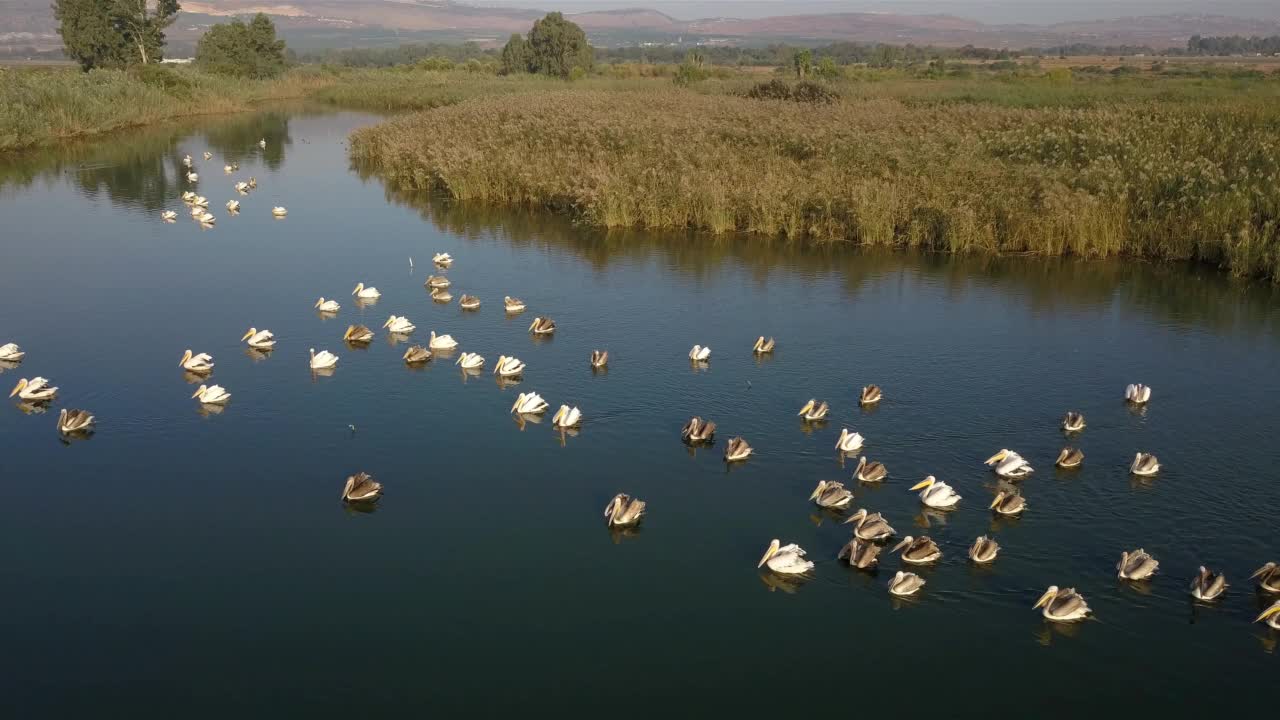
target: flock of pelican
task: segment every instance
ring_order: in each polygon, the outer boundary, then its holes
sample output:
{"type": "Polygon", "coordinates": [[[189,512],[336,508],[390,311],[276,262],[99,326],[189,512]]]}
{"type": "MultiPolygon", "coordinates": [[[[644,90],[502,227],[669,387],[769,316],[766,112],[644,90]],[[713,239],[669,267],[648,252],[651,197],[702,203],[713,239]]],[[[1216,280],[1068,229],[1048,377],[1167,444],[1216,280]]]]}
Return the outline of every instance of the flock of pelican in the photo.
{"type": "MultiPolygon", "coordinates": [[[[191,217],[204,229],[212,228],[216,223],[217,218],[209,210],[209,200],[205,196],[197,194],[194,190],[186,190],[181,195],[181,199],[188,207],[191,217]]],[[[185,169],[184,176],[188,184],[195,186],[201,179],[196,169],[193,158],[188,154],[183,157],[182,162],[185,169]]],[[[247,180],[235,182],[232,187],[239,196],[247,196],[257,188],[257,180],[251,176],[247,180]]],[[[225,208],[232,217],[239,214],[241,206],[240,200],[232,199],[225,203],[225,208]]],[[[163,210],[160,215],[162,222],[175,223],[179,213],[174,210],[163,210]]],[[[272,217],[281,218],[288,216],[288,209],[282,206],[275,206],[271,210],[272,217]]],[[[238,163],[227,163],[223,169],[225,175],[232,175],[240,169],[238,163]]],[[[202,156],[206,161],[212,159],[212,153],[205,151],[202,156]]],[[[260,148],[266,148],[265,138],[258,142],[260,148]]]]}

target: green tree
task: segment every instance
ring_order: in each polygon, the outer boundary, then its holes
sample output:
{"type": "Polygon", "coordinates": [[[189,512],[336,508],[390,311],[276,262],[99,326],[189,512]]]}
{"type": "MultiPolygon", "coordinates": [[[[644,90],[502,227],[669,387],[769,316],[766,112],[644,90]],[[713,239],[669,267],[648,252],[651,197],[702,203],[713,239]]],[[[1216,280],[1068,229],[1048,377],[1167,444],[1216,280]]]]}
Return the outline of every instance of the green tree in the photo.
{"type": "Polygon", "coordinates": [[[524,73],[530,71],[530,58],[529,47],[522,35],[514,33],[502,50],[500,60],[500,74],[524,73]]]}
{"type": "Polygon", "coordinates": [[[97,67],[121,67],[138,63],[145,64],[161,60],[165,40],[164,30],[174,22],[179,8],[177,0],[55,0],[53,9],[66,54],[87,70],[97,67]]]}
{"type": "Polygon", "coordinates": [[[594,60],[594,51],[587,41],[584,31],[576,24],[567,20],[560,12],[553,12],[534,22],[527,39],[531,71],[568,79],[575,68],[581,68],[584,72],[592,67],[594,60]]]}
{"type": "Polygon", "coordinates": [[[277,39],[274,24],[266,15],[259,13],[247,24],[237,19],[229,23],[215,25],[200,38],[196,51],[196,63],[202,68],[210,72],[237,77],[252,78],[267,78],[276,76],[285,68],[285,41],[277,39]]]}
{"type": "Polygon", "coordinates": [[[815,71],[818,76],[827,79],[834,79],[840,76],[840,70],[834,59],[829,56],[824,56],[819,62],[815,71]]]}
{"type": "Polygon", "coordinates": [[[179,7],[177,0],[112,0],[111,5],[111,12],[113,23],[132,53],[136,53],[135,59],[143,64],[162,59],[162,52],[165,42],[164,30],[175,22],[179,7]]]}
{"type": "Polygon", "coordinates": [[[813,63],[813,58],[811,50],[807,49],[803,49],[795,52],[792,58],[792,68],[795,73],[797,78],[802,80],[806,78],[812,69],[813,63]]]}

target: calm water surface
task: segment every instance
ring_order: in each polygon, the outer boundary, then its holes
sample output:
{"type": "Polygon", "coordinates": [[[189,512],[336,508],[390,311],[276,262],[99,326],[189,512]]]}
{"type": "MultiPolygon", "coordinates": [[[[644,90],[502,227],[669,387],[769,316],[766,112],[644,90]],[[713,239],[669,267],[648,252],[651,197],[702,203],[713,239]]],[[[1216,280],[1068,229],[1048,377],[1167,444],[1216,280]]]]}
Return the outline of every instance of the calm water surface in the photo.
{"type": "Polygon", "coordinates": [[[546,215],[461,206],[391,189],[349,165],[344,138],[373,116],[288,109],[153,128],[1,164],[0,342],[19,341],[29,356],[0,377],[6,392],[19,377],[46,376],[63,390],[48,413],[26,412],[12,399],[0,407],[0,464],[6,488],[0,523],[0,668],[12,717],[118,715],[323,717],[439,713],[769,714],[831,710],[970,717],[1030,706],[1052,718],[1117,708],[1169,713],[1264,706],[1276,672],[1278,634],[1250,622],[1265,604],[1246,575],[1279,554],[1276,426],[1280,421],[1280,299],[1271,288],[1233,284],[1214,272],[1177,266],[873,254],[771,245],[754,239],[590,232],[546,215]],[[849,481],[859,506],[884,513],[901,534],[930,534],[945,552],[918,600],[894,601],[884,587],[901,561],[885,554],[878,574],[860,573],[834,561],[850,529],[805,500],[818,479],[849,481]],[[460,373],[449,358],[411,370],[383,331],[367,350],[344,347],[340,336],[352,321],[379,328],[391,312],[459,340],[462,350],[520,356],[530,367],[518,387],[460,373]],[[995,519],[987,509],[996,483],[980,461],[1004,446],[1021,451],[1038,471],[1021,485],[1030,507],[1020,520],[995,519]],[[584,409],[581,433],[562,438],[548,423],[518,425],[507,412],[517,392],[529,390],[584,409]],[[832,448],[842,426],[858,430],[892,475],[881,487],[858,487],[832,448]],[[754,567],[772,537],[801,544],[818,564],[808,583],[779,583],[754,567]],[[222,412],[201,411],[177,362],[186,347],[215,356],[214,381],[234,395],[222,412]],[[1068,628],[1049,626],[1031,606],[1049,583],[1079,588],[1097,618],[1068,628]],[[434,252],[453,253],[452,292],[480,295],[479,313],[431,303],[423,284],[434,252]],[[218,225],[201,231],[179,201],[181,156],[193,154],[218,225]],[[636,533],[610,533],[600,512],[619,490],[647,499],[651,513],[636,533]],[[928,473],[953,485],[965,498],[955,513],[925,513],[908,487],[928,473]],[[353,512],[338,500],[345,476],[370,471],[387,487],[375,513],[353,512]],[[1142,546],[1161,561],[1161,574],[1144,586],[1122,586],[1112,569],[1121,550],[1142,546]],[[1065,410],[1087,415],[1082,470],[1054,471],[1065,410]],[[1233,586],[1217,606],[1193,606],[1186,585],[1200,563],[1225,572],[1233,586]],[[91,439],[63,444],[53,426],[62,405],[93,410],[100,424],[91,439]],[[678,430],[692,413],[716,420],[722,430],[715,448],[688,450],[678,430]],[[969,565],[965,550],[977,534],[994,535],[1005,549],[989,569],[969,565]],[[270,357],[252,357],[237,340],[249,326],[272,329],[280,342],[270,357]],[[1130,479],[1126,465],[1137,450],[1158,453],[1165,470],[1149,482],[1130,479]],[[720,455],[730,436],[744,435],[758,450],[748,462],[727,468],[720,455]],[[832,403],[830,422],[807,428],[794,413],[811,396],[832,403]],[[313,377],[306,364],[310,346],[342,356],[333,376],[313,377]],[[1126,382],[1153,385],[1152,405],[1134,412],[1120,400],[1126,382]],[[234,218],[221,208],[248,174],[261,183],[234,218]],[[525,332],[533,315],[553,316],[561,330],[540,342],[525,332]],[[856,390],[871,382],[886,389],[880,408],[859,410],[856,390]],[[377,304],[359,308],[349,293],[360,280],[383,291],[377,304]],[[774,356],[756,360],[749,348],[759,333],[779,338],[774,356]],[[685,353],[696,342],[714,349],[707,369],[691,369],[685,353]],[[343,303],[337,319],[321,319],[311,307],[322,294],[343,303]],[[593,374],[586,361],[593,347],[611,351],[610,370],[593,374]],[[507,293],[527,300],[529,313],[508,319],[500,303],[507,293]],[[177,224],[159,222],[161,209],[179,210],[177,224]]]}

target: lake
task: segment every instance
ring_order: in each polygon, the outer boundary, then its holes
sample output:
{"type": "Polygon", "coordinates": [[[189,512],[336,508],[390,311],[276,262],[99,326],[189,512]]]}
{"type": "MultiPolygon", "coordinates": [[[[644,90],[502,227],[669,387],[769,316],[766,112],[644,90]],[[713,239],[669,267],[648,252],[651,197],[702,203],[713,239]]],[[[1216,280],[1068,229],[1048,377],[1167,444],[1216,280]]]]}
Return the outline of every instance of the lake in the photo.
{"type": "Polygon", "coordinates": [[[0,465],[8,488],[0,527],[4,696],[15,718],[83,715],[331,717],[518,712],[636,716],[862,712],[975,717],[1032,707],[1051,718],[1118,709],[1170,714],[1265,707],[1280,634],[1251,621],[1269,603],[1247,575],[1280,554],[1276,429],[1280,417],[1280,291],[1235,281],[1210,268],[1173,264],[939,256],[791,245],[757,238],[595,231],[537,211],[462,205],[389,187],[347,158],[346,136],[375,116],[283,104],[260,112],[155,127],[1,160],[0,343],[19,342],[27,359],[0,374],[6,393],[20,377],[45,376],[62,390],[46,413],[9,399],[0,410],[0,465]],[[835,561],[851,529],[806,499],[819,479],[845,481],[859,506],[883,513],[900,535],[930,535],[944,552],[915,599],[892,599],[885,585],[903,563],[886,549],[874,574],[835,561]],[[391,313],[412,319],[418,344],[434,329],[489,359],[515,354],[529,365],[518,385],[461,373],[450,356],[410,369],[381,325],[391,313]],[[1037,471],[1019,484],[1029,509],[1015,520],[988,511],[997,479],[981,462],[1002,447],[1020,451],[1037,471]],[[515,395],[529,391],[582,408],[584,423],[575,435],[511,416],[515,395]],[[233,395],[221,412],[200,407],[178,361],[186,348],[214,356],[212,378],[233,395]],[[808,581],[785,582],[755,567],[771,538],[802,545],[817,565],[808,581]],[[1072,626],[1048,624],[1032,606],[1049,584],[1080,589],[1095,617],[1072,626]],[[860,486],[833,446],[845,426],[866,436],[865,455],[889,466],[885,483],[860,486]],[[181,202],[183,154],[192,155],[217,225],[202,230],[181,202]],[[649,513],[636,531],[610,531],[601,512],[618,491],[647,500],[649,513]],[[363,469],[386,487],[373,513],[345,506],[339,497],[345,477],[363,469]],[[954,512],[925,511],[909,486],[932,473],[964,496],[954,512]],[[1119,552],[1140,546],[1162,563],[1154,581],[1134,585],[1115,578],[1119,552]],[[1201,563],[1225,574],[1232,587],[1217,604],[1193,604],[1187,586],[1201,563]],[[87,408],[98,418],[93,436],[64,443],[54,426],[59,407],[87,408]],[[434,252],[451,252],[452,304],[433,304],[424,285],[434,252]],[[679,429],[695,413],[720,425],[714,447],[686,448],[679,429]],[[972,566],[965,550],[982,533],[1003,545],[994,565],[972,566]],[[250,326],[274,331],[278,348],[260,357],[238,341],[250,326]],[[1163,471],[1142,481],[1127,472],[1136,451],[1157,453],[1163,471]],[[796,413],[810,397],[831,402],[829,421],[809,426],[796,413]],[[748,461],[726,466],[722,448],[739,434],[757,450],[748,461]],[[341,342],[347,325],[360,322],[378,332],[363,350],[341,342]],[[342,357],[327,377],[308,370],[309,347],[342,357]],[[233,218],[222,207],[248,175],[259,183],[233,218]],[[1155,389],[1145,409],[1125,405],[1123,389],[1136,381],[1155,389]],[[1066,410],[1084,412],[1088,429],[1068,439],[1059,427],[1066,410]],[[1066,443],[1087,454],[1078,471],[1052,466],[1066,443]],[[541,341],[526,331],[534,316],[552,316],[559,330],[541,341]],[[858,389],[874,382],[885,390],[879,407],[859,409],[858,389]],[[362,308],[350,294],[358,281],[380,288],[382,298],[362,308]],[[692,367],[686,355],[695,342],[714,350],[706,367],[692,367]],[[757,358],[750,349],[758,335],[777,337],[777,352],[757,358]],[[593,348],[611,351],[609,370],[594,373],[587,361],[593,348]],[[312,309],[321,295],[343,304],[332,319],[312,309]],[[522,297],[529,311],[508,318],[502,296],[522,297]],[[458,309],[462,292],[482,298],[479,312],[458,309]]]}

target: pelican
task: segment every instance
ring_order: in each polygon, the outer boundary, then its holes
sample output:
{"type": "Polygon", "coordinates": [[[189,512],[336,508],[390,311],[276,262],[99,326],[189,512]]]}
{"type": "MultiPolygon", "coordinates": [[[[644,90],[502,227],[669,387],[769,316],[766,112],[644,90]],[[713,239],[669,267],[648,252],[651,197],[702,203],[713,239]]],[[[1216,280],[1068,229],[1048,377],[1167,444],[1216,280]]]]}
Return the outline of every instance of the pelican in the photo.
{"type": "Polygon", "coordinates": [[[336,300],[327,300],[321,296],[313,307],[324,313],[335,313],[339,311],[340,305],[336,300]]]}
{"type": "Polygon", "coordinates": [[[1141,548],[1131,553],[1127,551],[1122,552],[1120,559],[1117,565],[1117,575],[1120,579],[1136,581],[1147,580],[1156,574],[1160,563],[1141,548]]]}
{"type": "Polygon", "coordinates": [[[7,343],[0,346],[0,361],[16,363],[22,360],[25,354],[16,343],[7,343]]]}
{"type": "Polygon", "coordinates": [[[902,548],[902,561],[911,564],[927,564],[935,562],[940,559],[942,554],[936,543],[926,535],[916,539],[910,535],[903,538],[897,545],[892,548],[891,552],[896,552],[902,548]]]}
{"type": "Polygon", "coordinates": [[[854,473],[854,477],[861,482],[873,483],[883,481],[888,475],[886,466],[879,462],[868,462],[865,456],[861,456],[854,473]]]}
{"type": "Polygon", "coordinates": [[[161,219],[166,222],[171,222],[175,220],[177,216],[177,211],[167,210],[161,213],[161,219]]]}
{"type": "Polygon", "coordinates": [[[428,277],[424,284],[427,287],[433,289],[450,287],[451,282],[447,277],[441,276],[433,275],[428,277]]]}
{"type": "Polygon", "coordinates": [[[326,350],[323,350],[318,353],[313,348],[309,349],[310,357],[310,368],[314,370],[325,369],[336,367],[339,357],[326,350]]]}
{"type": "Polygon", "coordinates": [[[1078,432],[1083,430],[1086,426],[1084,416],[1080,413],[1069,410],[1064,417],[1062,424],[1063,430],[1069,432],[1078,432]]]}
{"type": "Polygon", "coordinates": [[[204,151],[206,152],[203,152],[202,156],[204,160],[210,160],[212,157],[212,153],[208,151],[204,151]]]}
{"type": "Polygon", "coordinates": [[[776,344],[774,338],[770,337],[766,342],[765,336],[760,336],[755,343],[753,347],[753,352],[760,354],[765,354],[772,353],[776,344]]]}
{"type": "Polygon", "coordinates": [[[1135,458],[1130,467],[1131,474],[1139,476],[1153,476],[1157,474],[1161,468],[1157,457],[1151,454],[1139,452],[1135,456],[1135,458]]]}
{"type": "Polygon", "coordinates": [[[182,160],[182,164],[187,168],[191,168],[193,164],[193,158],[189,155],[184,156],[182,160]]]}
{"type": "Polygon", "coordinates": [[[473,295],[463,294],[459,300],[460,307],[465,310],[472,310],[479,309],[481,302],[479,298],[473,295]]]}
{"type": "Polygon", "coordinates": [[[432,356],[430,350],[419,345],[414,345],[407,349],[403,357],[406,364],[412,365],[423,364],[430,360],[432,356]]]}
{"type": "Polygon", "coordinates": [[[725,452],[725,460],[730,462],[744,460],[751,455],[754,451],[744,439],[740,437],[734,437],[728,442],[725,452]]]}
{"type": "Polygon", "coordinates": [[[854,534],[857,539],[867,541],[881,541],[891,537],[897,533],[887,522],[880,513],[869,514],[865,509],[859,509],[845,521],[845,524],[855,523],[854,534]]]}
{"type": "Polygon", "coordinates": [[[858,432],[852,432],[847,429],[842,429],[836,445],[836,449],[841,452],[848,453],[854,453],[860,450],[864,443],[864,438],[858,432]]]}
{"type": "MultiPolygon", "coordinates": [[[[257,182],[255,177],[252,176],[248,179],[247,184],[250,189],[256,189],[257,185],[257,182]]],[[[284,208],[278,208],[282,210],[284,208]]]]}
{"type": "Polygon", "coordinates": [[[209,200],[204,196],[197,195],[192,199],[191,203],[196,206],[202,208],[207,208],[209,204],[209,200]]]}
{"type": "Polygon", "coordinates": [[[401,334],[409,334],[415,331],[416,327],[407,317],[391,315],[383,327],[392,333],[401,334]]]}
{"type": "MultiPolygon", "coordinates": [[[[276,206],[272,208],[272,215],[276,217],[283,217],[287,216],[288,212],[286,208],[282,206],[276,206]]],[[[255,186],[251,182],[251,187],[255,186]]]]}
{"type": "Polygon", "coordinates": [[[433,289],[430,294],[431,299],[436,302],[443,303],[449,303],[452,299],[452,294],[446,289],[433,289]]]}
{"type": "Polygon", "coordinates": [[[1268,562],[1251,575],[1251,579],[1258,579],[1260,588],[1267,592],[1276,593],[1280,593],[1280,567],[1274,562],[1268,562]]]}
{"type": "Polygon", "coordinates": [[[187,172],[186,177],[187,181],[191,183],[197,183],[199,178],[198,173],[194,172],[187,172]]]}
{"type": "Polygon", "coordinates": [[[882,392],[879,386],[872,384],[862,388],[860,399],[860,405],[865,406],[873,405],[879,403],[882,398],[882,392]]]}
{"type": "Polygon", "coordinates": [[[829,407],[828,403],[824,401],[820,403],[813,399],[811,399],[802,407],[797,415],[802,416],[804,420],[812,422],[824,420],[829,412],[829,407]]]}
{"type": "Polygon", "coordinates": [[[240,202],[236,200],[229,200],[226,204],[226,209],[233,214],[238,212],[240,208],[240,202]]]}
{"type": "Polygon", "coordinates": [[[563,429],[578,427],[581,423],[582,419],[582,414],[579,408],[566,405],[562,405],[553,416],[552,421],[553,426],[563,429]]]}
{"type": "Polygon", "coordinates": [[[601,369],[606,367],[608,363],[609,355],[608,351],[593,350],[591,354],[590,363],[591,367],[595,369],[601,369]]]}
{"type": "Polygon", "coordinates": [[[193,202],[197,195],[192,191],[184,191],[181,195],[182,201],[188,203],[193,202]]]}
{"type": "Polygon", "coordinates": [[[1083,597],[1074,588],[1060,589],[1055,585],[1051,585],[1035,604],[1034,609],[1043,607],[1042,614],[1048,620],[1058,622],[1071,622],[1081,620],[1092,613],[1083,597]]]}
{"type": "Polygon", "coordinates": [[[908,572],[898,571],[888,584],[889,592],[894,595],[904,597],[916,594],[926,583],[926,581],[914,573],[908,572]]]}
{"type": "Polygon", "coordinates": [[[504,296],[504,304],[506,312],[511,313],[516,313],[523,312],[526,308],[525,302],[517,298],[513,298],[509,296],[504,296]]]}
{"type": "Polygon", "coordinates": [[[206,375],[212,372],[214,365],[212,357],[205,353],[194,354],[189,348],[184,354],[180,360],[179,365],[187,371],[197,374],[206,375]]]}
{"type": "Polygon", "coordinates": [[[442,267],[449,267],[453,263],[453,259],[449,253],[444,252],[442,253],[438,253],[433,256],[433,263],[442,267]]]}
{"type": "Polygon", "coordinates": [[[1025,500],[1019,493],[1013,492],[1007,493],[1001,490],[995,497],[989,508],[1001,515],[1012,516],[1021,514],[1027,507],[1025,500]]]}
{"type": "Polygon", "coordinates": [[[1213,573],[1201,565],[1191,584],[1191,594],[1195,599],[1203,601],[1212,601],[1218,599],[1228,586],[1223,575],[1213,573]]]}
{"type": "Polygon", "coordinates": [[[843,484],[835,481],[829,482],[821,479],[809,498],[820,507],[827,509],[841,509],[846,507],[853,501],[853,493],[845,488],[843,484]]]}
{"type": "Polygon", "coordinates": [[[868,569],[878,565],[878,556],[882,548],[874,543],[864,542],[855,538],[846,543],[838,552],[837,560],[847,559],[849,565],[859,569],[868,569]]]}
{"type": "Polygon", "coordinates": [[[57,395],[58,387],[48,387],[48,380],[42,377],[34,377],[29,380],[25,378],[20,379],[11,392],[8,397],[18,396],[21,401],[42,402],[50,400],[57,395]]]}
{"type": "Polygon", "coordinates": [[[447,350],[457,348],[458,342],[448,334],[437,336],[433,330],[430,334],[428,346],[433,350],[447,350]]]}
{"type": "Polygon", "coordinates": [[[969,551],[968,556],[974,563],[981,564],[987,564],[993,562],[996,558],[1000,548],[999,544],[993,539],[986,536],[980,536],[974,542],[969,551]]]}
{"type": "Polygon", "coordinates": [[[254,349],[264,351],[273,349],[275,344],[274,336],[270,331],[265,329],[260,331],[251,327],[240,340],[243,342],[247,342],[248,346],[254,349]]]}
{"type": "Polygon", "coordinates": [[[367,287],[361,282],[356,285],[351,294],[359,299],[378,299],[382,294],[374,287],[367,287]]]}
{"type": "Polygon", "coordinates": [[[1074,468],[1078,467],[1083,463],[1084,457],[1083,452],[1078,449],[1068,447],[1064,447],[1061,451],[1055,463],[1058,467],[1065,468],[1074,468]]]}
{"type": "Polygon", "coordinates": [[[1273,629],[1280,630],[1280,600],[1278,600],[1259,615],[1254,622],[1263,622],[1273,629]]]}
{"type": "Polygon", "coordinates": [[[232,174],[235,170],[232,165],[228,164],[224,166],[224,174],[232,174]]]}
{"type": "Polygon", "coordinates": [[[191,397],[198,398],[202,404],[217,405],[225,404],[229,400],[231,396],[225,389],[218,385],[207,386],[201,384],[191,397]]]}
{"type": "Polygon", "coordinates": [[[249,183],[242,181],[235,183],[234,188],[237,192],[246,194],[250,188],[249,183]]]}
{"type": "Polygon", "coordinates": [[[64,408],[60,411],[58,421],[58,429],[63,434],[72,434],[85,432],[91,429],[95,420],[94,416],[87,411],[75,409],[69,410],[64,408]]]}
{"type": "Polygon", "coordinates": [[[1002,477],[1013,479],[1022,479],[1034,471],[1027,461],[1014,451],[1003,449],[986,460],[985,464],[992,466],[995,473],[1002,477]]]}
{"type": "Polygon", "coordinates": [[[779,539],[773,539],[758,564],[758,568],[766,565],[770,571],[782,574],[804,574],[814,567],[813,562],[804,559],[805,551],[796,544],[781,546],[779,539]]]}
{"type": "Polygon", "coordinates": [[[1135,404],[1146,404],[1151,399],[1151,388],[1142,384],[1131,384],[1126,387],[1125,394],[1126,401],[1135,404]]]}
{"type": "Polygon", "coordinates": [[[550,318],[546,318],[536,317],[529,327],[529,331],[536,335],[545,335],[553,333],[556,329],[556,323],[550,318]]]}
{"type": "Polygon", "coordinates": [[[485,360],[482,356],[477,353],[473,353],[463,352],[454,364],[459,365],[464,369],[479,369],[483,367],[485,360]]]}
{"type": "Polygon", "coordinates": [[[681,431],[681,435],[684,440],[690,443],[699,443],[709,441],[713,439],[716,427],[716,423],[709,421],[704,421],[699,417],[695,416],[688,421],[683,427],[681,431]]]}
{"type": "Polygon", "coordinates": [[[604,512],[608,527],[629,527],[638,524],[645,512],[646,508],[645,502],[624,493],[618,493],[607,505],[604,512]]]}
{"type": "Polygon", "coordinates": [[[540,414],[545,412],[549,406],[541,396],[534,392],[528,393],[520,393],[510,411],[522,414],[540,414]]]}
{"type": "Polygon", "coordinates": [[[205,208],[198,205],[193,205],[190,209],[190,214],[192,218],[199,220],[200,217],[206,213],[205,208]]]}
{"type": "Polygon", "coordinates": [[[910,491],[921,490],[920,495],[921,502],[928,507],[944,509],[953,508],[962,498],[951,487],[944,483],[936,480],[935,476],[929,475],[922,481],[911,487],[910,491]]]}
{"type": "Polygon", "coordinates": [[[259,144],[258,142],[259,147],[265,149],[266,147],[266,143],[265,138],[261,139],[260,138],[259,144]]]}
{"type": "Polygon", "coordinates": [[[203,225],[212,225],[216,223],[216,217],[210,213],[204,212],[196,219],[203,225]]]}
{"type": "Polygon", "coordinates": [[[349,476],[346,481],[342,493],[342,499],[349,503],[372,502],[377,500],[381,495],[383,486],[367,473],[361,472],[353,476],[349,476]]]}
{"type": "Polygon", "coordinates": [[[708,347],[704,347],[695,344],[689,353],[690,360],[696,362],[704,362],[710,359],[711,349],[708,347]]]}
{"type": "Polygon", "coordinates": [[[517,358],[508,356],[502,355],[496,364],[493,372],[501,377],[515,377],[521,375],[526,367],[525,363],[517,358]]]}
{"type": "Polygon", "coordinates": [[[357,344],[368,344],[373,340],[374,334],[372,330],[359,324],[349,326],[343,337],[345,342],[357,344]]]}

